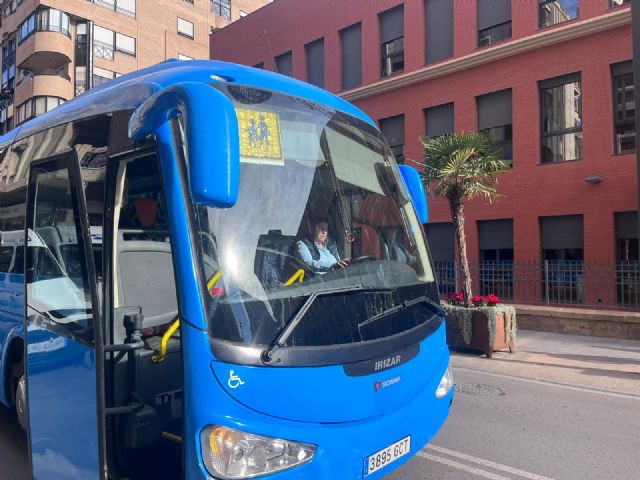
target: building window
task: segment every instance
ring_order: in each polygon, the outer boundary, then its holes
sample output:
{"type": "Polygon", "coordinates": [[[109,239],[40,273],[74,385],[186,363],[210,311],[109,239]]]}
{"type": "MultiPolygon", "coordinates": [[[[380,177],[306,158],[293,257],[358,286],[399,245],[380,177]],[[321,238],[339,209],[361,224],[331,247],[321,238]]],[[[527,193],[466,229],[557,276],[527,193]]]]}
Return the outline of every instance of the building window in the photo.
{"type": "Polygon", "coordinates": [[[177,32],[181,35],[193,39],[194,37],[194,24],[191,22],[178,17],[177,20],[177,32]]]}
{"type": "Polygon", "coordinates": [[[404,138],[405,134],[404,129],[404,115],[399,115],[379,120],[380,129],[387,141],[397,163],[404,163],[404,138]]]}
{"type": "Polygon", "coordinates": [[[453,133],[454,129],[454,103],[448,103],[442,105],[431,107],[424,110],[425,114],[426,130],[426,136],[430,138],[435,138],[444,135],[453,133]]]}
{"type": "MultiPolygon", "coordinates": [[[[16,70],[16,42],[15,38],[12,38],[3,46],[2,51],[2,90],[13,88],[16,70]]],[[[7,106],[12,102],[3,102],[7,106]]],[[[8,99],[13,97],[9,95],[8,99]]]]}
{"type": "Polygon", "coordinates": [[[578,17],[579,13],[579,0],[539,0],[539,27],[542,28],[550,26],[564,22],[578,17]]]}
{"type": "Polygon", "coordinates": [[[132,37],[116,32],[115,37],[116,50],[120,52],[135,56],[136,54],[136,39],[132,37]]]}
{"type": "Polygon", "coordinates": [[[231,20],[231,0],[211,0],[211,10],[214,14],[222,17],[228,20],[231,20]]]}
{"type": "Polygon", "coordinates": [[[404,47],[403,43],[404,31],[404,7],[401,5],[379,14],[381,49],[382,77],[389,76],[393,74],[404,70],[404,47]]]}
{"type": "Polygon", "coordinates": [[[635,107],[634,90],[633,69],[631,60],[624,62],[612,65],[613,102],[615,134],[614,139],[615,153],[626,153],[635,151],[635,107]]]}
{"type": "Polygon", "coordinates": [[[477,3],[478,44],[478,46],[486,46],[511,37],[512,33],[511,20],[511,0],[482,0],[477,3]]]}
{"type": "Polygon", "coordinates": [[[194,58],[189,56],[178,53],[178,60],[194,60],[194,58]]]}
{"type": "Polygon", "coordinates": [[[276,69],[277,73],[288,76],[292,76],[292,52],[291,51],[284,53],[275,57],[276,69]]]}
{"type": "Polygon", "coordinates": [[[618,306],[627,307],[640,307],[640,271],[639,254],[638,231],[638,213],[634,211],[632,212],[623,212],[614,214],[616,249],[616,270],[617,302],[618,306]]]}
{"type": "Polygon", "coordinates": [[[616,259],[619,261],[639,261],[638,230],[638,219],[637,212],[629,212],[615,213],[614,217],[616,240],[616,259]]]}
{"type": "Polygon", "coordinates": [[[307,64],[307,82],[322,88],[324,87],[324,39],[320,39],[305,45],[307,64]]]}
{"type": "Polygon", "coordinates": [[[428,223],[424,226],[431,253],[440,294],[457,293],[456,284],[455,249],[455,230],[452,222],[444,222],[442,223],[428,223]]]}
{"type": "Polygon", "coordinates": [[[95,56],[109,60],[114,60],[114,32],[110,30],[97,25],[94,25],[93,51],[95,56]]]}
{"type": "Polygon", "coordinates": [[[425,60],[427,64],[434,63],[453,56],[454,34],[454,0],[425,0],[426,21],[425,50],[425,60]]]}
{"type": "Polygon", "coordinates": [[[631,3],[631,0],[609,0],[609,7],[612,8],[620,6],[631,3]]]}
{"type": "Polygon", "coordinates": [[[93,3],[100,6],[134,18],[135,18],[136,14],[136,0],[88,0],[93,3]]]}
{"type": "Polygon", "coordinates": [[[25,0],[10,0],[12,1],[8,2],[2,12],[2,17],[6,17],[14,13],[17,9],[23,2],[25,0]]]}
{"type": "Polygon", "coordinates": [[[480,259],[479,271],[480,289],[480,294],[485,295],[493,293],[503,299],[513,299],[513,262],[514,258],[513,219],[502,219],[500,220],[492,220],[478,221],[478,236],[480,259]]]}
{"type": "Polygon", "coordinates": [[[542,270],[542,284],[543,300],[547,303],[580,303],[584,302],[583,262],[584,258],[583,233],[583,215],[567,215],[561,216],[540,217],[540,230],[543,265],[542,270]]]}
{"type": "Polygon", "coordinates": [[[344,90],[360,86],[362,82],[362,46],[361,23],[357,23],[340,31],[341,49],[341,66],[342,76],[341,81],[342,89],[344,90]]]}
{"type": "Polygon", "coordinates": [[[582,158],[583,139],[582,134],[582,110],[580,73],[574,73],[540,82],[541,122],[541,163],[549,163],[562,162],[582,158]]]}
{"type": "Polygon", "coordinates": [[[500,91],[487,94],[477,97],[478,119],[478,129],[483,131],[488,135],[492,142],[502,153],[503,158],[509,160],[513,160],[512,144],[513,139],[512,132],[512,91],[510,89],[500,91]]]}
{"type": "Polygon", "coordinates": [[[45,8],[38,10],[30,15],[19,27],[19,32],[18,43],[20,44],[36,31],[58,32],[70,37],[69,24],[69,16],[65,13],[58,10],[45,8]]]}
{"type": "Polygon", "coordinates": [[[114,72],[109,70],[94,66],[92,74],[92,87],[97,87],[115,78],[114,72]]]}
{"type": "Polygon", "coordinates": [[[18,106],[15,113],[16,125],[24,122],[29,119],[47,112],[60,105],[66,101],[62,98],[49,96],[35,96],[18,106]]]}

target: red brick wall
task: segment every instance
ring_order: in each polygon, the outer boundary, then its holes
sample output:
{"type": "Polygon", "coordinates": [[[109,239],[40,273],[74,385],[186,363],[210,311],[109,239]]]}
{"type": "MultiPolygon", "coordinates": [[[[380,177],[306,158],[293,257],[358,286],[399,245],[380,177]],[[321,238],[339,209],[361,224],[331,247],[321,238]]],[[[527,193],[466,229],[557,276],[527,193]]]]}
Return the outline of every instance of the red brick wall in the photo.
{"type": "MultiPolygon", "coordinates": [[[[405,114],[405,155],[420,162],[422,154],[419,138],[425,133],[424,108],[448,102],[455,102],[455,130],[475,130],[477,122],[476,96],[506,88],[513,88],[514,168],[498,180],[502,198],[490,205],[482,200],[470,201],[466,207],[469,258],[478,259],[476,220],[514,218],[515,261],[540,259],[539,216],[584,214],[584,260],[615,260],[614,212],[637,209],[635,154],[613,155],[612,90],[610,64],[630,59],[632,55],[630,25],[532,51],[354,102],[375,120],[399,114],[405,114]],[[584,155],[582,160],[557,164],[540,165],[540,139],[538,81],[579,70],[582,78],[584,155]],[[603,177],[600,184],[588,184],[584,179],[592,175],[603,177]]],[[[263,61],[266,69],[274,70],[269,45],[274,56],[293,49],[293,69],[295,78],[306,79],[304,44],[325,37],[325,88],[336,93],[341,89],[339,30],[361,20],[363,36],[363,85],[380,81],[380,57],[378,14],[403,2],[396,0],[344,2],[340,0],[308,1],[278,0],[239,22],[213,34],[211,41],[211,58],[253,65],[263,61]]],[[[405,1],[405,73],[424,67],[424,1],[405,1]]],[[[477,52],[476,2],[456,2],[454,21],[455,35],[455,58],[477,52]]],[[[538,33],[536,1],[512,1],[513,40],[538,33]]],[[[581,0],[579,22],[608,13],[608,0],[581,0]]],[[[449,221],[448,207],[442,199],[430,199],[431,222],[449,221]]]]}

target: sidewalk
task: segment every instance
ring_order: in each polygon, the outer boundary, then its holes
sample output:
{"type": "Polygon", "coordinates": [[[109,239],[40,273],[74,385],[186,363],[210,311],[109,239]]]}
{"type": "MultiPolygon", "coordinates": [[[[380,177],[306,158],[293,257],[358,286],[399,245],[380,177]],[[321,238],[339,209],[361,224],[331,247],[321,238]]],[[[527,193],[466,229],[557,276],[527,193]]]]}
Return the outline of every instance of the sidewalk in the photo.
{"type": "Polygon", "coordinates": [[[507,351],[495,352],[490,360],[475,352],[452,351],[452,366],[458,367],[577,386],[626,394],[640,397],[640,341],[614,339],[523,330],[519,330],[514,354],[507,351]]]}

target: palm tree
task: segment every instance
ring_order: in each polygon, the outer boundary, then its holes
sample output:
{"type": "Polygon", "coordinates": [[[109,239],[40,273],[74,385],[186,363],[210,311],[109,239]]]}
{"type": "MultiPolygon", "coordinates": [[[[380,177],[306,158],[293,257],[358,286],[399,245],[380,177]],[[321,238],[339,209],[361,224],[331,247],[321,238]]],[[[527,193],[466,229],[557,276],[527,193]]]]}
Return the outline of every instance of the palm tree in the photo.
{"type": "Polygon", "coordinates": [[[432,138],[423,138],[424,154],[424,165],[423,180],[429,193],[440,195],[448,200],[455,231],[455,235],[463,281],[463,295],[468,306],[472,297],[471,278],[467,256],[466,241],[464,229],[464,202],[480,196],[490,201],[499,196],[496,176],[509,168],[509,163],[503,159],[500,151],[494,147],[488,136],[483,132],[463,132],[432,138]]]}

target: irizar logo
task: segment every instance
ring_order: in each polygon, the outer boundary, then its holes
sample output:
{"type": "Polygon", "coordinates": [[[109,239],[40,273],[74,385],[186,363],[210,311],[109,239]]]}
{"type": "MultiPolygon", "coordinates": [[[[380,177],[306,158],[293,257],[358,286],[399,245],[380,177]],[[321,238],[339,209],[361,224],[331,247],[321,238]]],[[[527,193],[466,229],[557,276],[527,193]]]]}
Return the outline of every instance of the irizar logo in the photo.
{"type": "Polygon", "coordinates": [[[401,363],[401,354],[396,356],[387,358],[383,360],[376,361],[374,369],[375,372],[382,370],[395,366],[401,363]]]}

